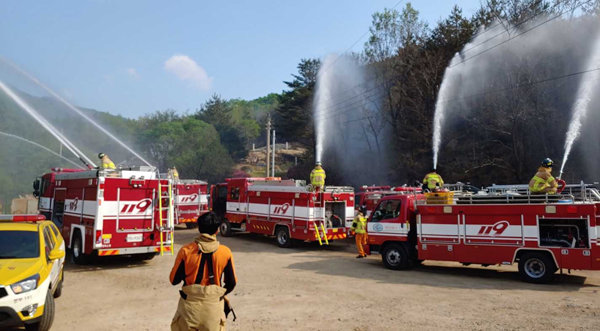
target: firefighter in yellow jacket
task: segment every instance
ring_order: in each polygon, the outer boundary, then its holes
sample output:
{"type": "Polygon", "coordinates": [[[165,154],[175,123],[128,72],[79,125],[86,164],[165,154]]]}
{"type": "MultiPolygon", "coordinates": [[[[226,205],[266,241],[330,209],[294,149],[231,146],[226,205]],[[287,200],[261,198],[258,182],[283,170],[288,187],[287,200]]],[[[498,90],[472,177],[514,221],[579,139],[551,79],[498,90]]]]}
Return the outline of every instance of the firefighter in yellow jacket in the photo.
{"type": "Polygon", "coordinates": [[[555,178],[551,174],[553,162],[550,158],[543,159],[543,161],[537,172],[534,176],[529,183],[529,189],[531,193],[536,194],[557,194],[558,184],[555,178]]]}
{"type": "Polygon", "coordinates": [[[441,176],[437,173],[436,169],[432,169],[430,173],[426,174],[426,175],[423,180],[423,184],[422,188],[425,192],[425,190],[434,191],[439,190],[443,188],[444,182],[441,176]]]}
{"type": "Polygon", "coordinates": [[[364,207],[358,208],[357,214],[353,221],[352,229],[355,233],[355,240],[358,252],[357,258],[363,258],[367,257],[363,246],[367,244],[367,219],[364,215],[364,207]]]}
{"type": "Polygon", "coordinates": [[[180,298],[176,312],[171,324],[171,330],[183,331],[196,330],[218,331],[225,330],[227,300],[224,296],[233,290],[236,284],[235,272],[231,250],[218,242],[216,236],[220,223],[216,215],[211,212],[198,217],[198,227],[200,234],[194,241],[182,247],[179,251],[170,274],[171,284],[176,285],[183,281],[183,286],[180,292],[180,298]]]}
{"type": "Polygon", "coordinates": [[[310,175],[310,180],[312,185],[315,189],[318,192],[322,190],[324,188],[326,175],[325,171],[322,167],[321,162],[317,161],[315,167],[311,172],[310,175]]]}
{"type": "Polygon", "coordinates": [[[100,169],[116,169],[116,167],[112,160],[104,153],[100,153],[99,152],[98,157],[101,161],[100,169]]]}

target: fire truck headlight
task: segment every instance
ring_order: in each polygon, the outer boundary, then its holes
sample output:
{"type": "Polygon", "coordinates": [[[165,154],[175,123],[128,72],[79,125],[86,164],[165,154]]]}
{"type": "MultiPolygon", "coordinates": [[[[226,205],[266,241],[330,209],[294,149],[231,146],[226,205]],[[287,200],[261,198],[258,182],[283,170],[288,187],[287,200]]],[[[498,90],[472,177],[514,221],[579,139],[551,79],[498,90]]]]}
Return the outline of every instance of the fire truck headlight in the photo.
{"type": "Polygon", "coordinates": [[[39,278],[39,274],[30,277],[26,279],[16,283],[12,284],[11,287],[12,291],[16,294],[24,293],[32,290],[36,289],[38,284],[39,278]]]}

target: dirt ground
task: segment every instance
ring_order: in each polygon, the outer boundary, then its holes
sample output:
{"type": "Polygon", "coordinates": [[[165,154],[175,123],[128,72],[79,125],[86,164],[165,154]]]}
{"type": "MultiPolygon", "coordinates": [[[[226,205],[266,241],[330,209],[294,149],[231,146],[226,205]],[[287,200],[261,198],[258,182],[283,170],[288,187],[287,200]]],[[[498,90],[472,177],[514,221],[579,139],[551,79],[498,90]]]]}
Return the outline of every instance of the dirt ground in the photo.
{"type": "MultiPolygon", "coordinates": [[[[407,271],[394,271],[383,268],[379,255],[357,260],[352,242],[337,242],[329,247],[320,247],[316,244],[301,244],[298,248],[282,249],[277,247],[273,239],[249,234],[242,234],[229,238],[219,239],[233,250],[238,280],[238,285],[230,297],[237,314],[237,321],[228,320],[228,330],[387,330],[412,329],[467,329],[471,330],[494,329],[600,329],[600,271],[576,271],[569,275],[558,275],[552,285],[532,285],[520,281],[515,267],[464,267],[456,263],[425,262],[423,266],[407,271]]],[[[178,288],[169,284],[168,275],[174,261],[174,256],[159,256],[148,262],[134,262],[120,257],[100,260],[89,266],[66,265],[63,295],[57,301],[53,330],[168,330],[179,297],[178,288]]],[[[176,229],[176,249],[196,237],[196,230],[176,229]]]]}

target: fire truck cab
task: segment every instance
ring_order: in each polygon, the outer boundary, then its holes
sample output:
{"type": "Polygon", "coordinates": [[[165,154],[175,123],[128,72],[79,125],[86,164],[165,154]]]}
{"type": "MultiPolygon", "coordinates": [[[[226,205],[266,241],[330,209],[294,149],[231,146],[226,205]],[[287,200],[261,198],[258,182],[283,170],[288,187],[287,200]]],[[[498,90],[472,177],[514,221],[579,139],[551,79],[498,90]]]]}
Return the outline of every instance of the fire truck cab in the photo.
{"type": "Polygon", "coordinates": [[[547,282],[558,269],[600,270],[600,244],[598,240],[600,229],[600,195],[596,189],[585,185],[567,186],[567,192],[561,195],[534,195],[509,189],[490,191],[486,194],[439,193],[387,196],[382,199],[368,220],[369,247],[371,252],[380,252],[384,266],[391,269],[404,269],[424,260],[455,261],[463,264],[502,265],[518,264],[519,272],[523,280],[538,283],[547,282]]]}
{"type": "Polygon", "coordinates": [[[76,169],[55,169],[34,181],[34,195],[39,196],[39,211],[48,219],[52,220],[59,228],[66,242],[67,247],[71,249],[74,263],[86,263],[91,255],[134,255],[148,260],[158,253],[173,252],[173,214],[171,185],[168,179],[157,179],[157,172],[151,167],[137,167],[117,170],[105,169],[82,170],[76,169]]]}
{"type": "Polygon", "coordinates": [[[354,217],[354,193],[352,187],[326,187],[320,192],[311,191],[302,181],[283,180],[279,178],[269,177],[267,178],[235,178],[227,179],[225,183],[218,184],[211,187],[210,203],[211,209],[222,219],[220,233],[225,236],[229,236],[235,231],[244,231],[269,235],[275,235],[279,247],[290,247],[294,239],[306,241],[317,241],[321,244],[328,244],[329,240],[342,239],[346,238],[346,228],[351,224],[354,217]]]}
{"type": "Polygon", "coordinates": [[[355,197],[356,206],[365,208],[366,212],[365,216],[369,217],[372,212],[376,207],[381,199],[386,196],[405,194],[412,194],[420,192],[420,188],[403,186],[404,187],[378,186],[365,186],[360,187],[360,191],[356,192],[355,197]]]}

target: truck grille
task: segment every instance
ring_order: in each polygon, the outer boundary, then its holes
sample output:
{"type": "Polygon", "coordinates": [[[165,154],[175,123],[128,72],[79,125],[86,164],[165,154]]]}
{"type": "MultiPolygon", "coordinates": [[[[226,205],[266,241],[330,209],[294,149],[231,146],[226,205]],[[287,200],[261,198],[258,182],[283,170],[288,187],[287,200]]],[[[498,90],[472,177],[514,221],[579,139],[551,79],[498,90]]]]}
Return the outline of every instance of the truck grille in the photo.
{"type": "Polygon", "coordinates": [[[1,287],[3,288],[0,288],[0,298],[2,298],[8,295],[8,294],[5,288],[1,287]]]}

